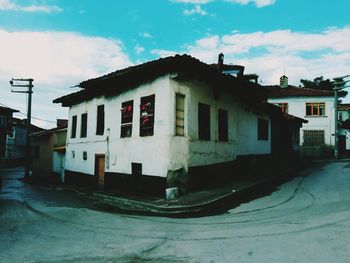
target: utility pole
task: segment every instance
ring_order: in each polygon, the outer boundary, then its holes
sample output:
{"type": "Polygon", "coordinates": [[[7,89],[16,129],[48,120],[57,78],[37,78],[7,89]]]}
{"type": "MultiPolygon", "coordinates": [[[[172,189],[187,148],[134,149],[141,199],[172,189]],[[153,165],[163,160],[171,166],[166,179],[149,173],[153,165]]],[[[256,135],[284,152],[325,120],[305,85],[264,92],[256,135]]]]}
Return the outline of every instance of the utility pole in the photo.
{"type": "Polygon", "coordinates": [[[33,90],[32,92],[33,85],[34,84],[32,84],[34,80],[30,78],[26,79],[21,78],[19,79],[15,79],[13,78],[9,81],[12,87],[24,87],[28,89],[26,90],[11,90],[11,92],[18,93],[24,93],[28,94],[27,112],[26,131],[26,148],[25,169],[25,178],[28,179],[30,174],[31,155],[30,140],[29,136],[30,132],[31,124],[31,110],[32,96],[33,90]]]}
{"type": "Polygon", "coordinates": [[[350,77],[350,75],[347,75],[345,76],[333,78],[334,101],[335,124],[334,129],[335,142],[334,149],[334,156],[337,160],[339,158],[339,154],[338,135],[338,91],[339,91],[349,86],[344,85],[350,80],[348,80],[344,81],[344,78],[346,78],[350,77]]]}

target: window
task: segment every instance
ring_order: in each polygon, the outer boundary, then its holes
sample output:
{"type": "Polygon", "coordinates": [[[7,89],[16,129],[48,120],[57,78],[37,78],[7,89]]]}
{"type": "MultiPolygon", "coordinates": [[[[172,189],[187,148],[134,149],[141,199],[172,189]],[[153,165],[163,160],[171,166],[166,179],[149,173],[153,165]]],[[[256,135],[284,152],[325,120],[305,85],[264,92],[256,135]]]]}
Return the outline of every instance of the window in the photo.
{"type": "Polygon", "coordinates": [[[324,101],[323,103],[316,102],[318,103],[306,103],[306,116],[325,116],[325,105],[324,101]]]}
{"type": "Polygon", "coordinates": [[[200,140],[210,140],[210,106],[202,103],[199,103],[198,106],[198,136],[200,140]]]}
{"type": "Polygon", "coordinates": [[[218,131],[219,141],[228,141],[228,113],[226,110],[220,109],[219,108],[218,115],[218,131]]]}
{"type": "Polygon", "coordinates": [[[86,162],[87,158],[87,152],[85,151],[83,151],[83,160],[85,160],[86,162]]]}
{"type": "Polygon", "coordinates": [[[40,146],[39,145],[35,145],[34,150],[34,157],[35,159],[39,159],[40,157],[40,146]]]}
{"type": "Polygon", "coordinates": [[[132,129],[133,113],[133,100],[122,103],[121,114],[121,137],[131,137],[132,133],[132,129]]]}
{"type": "Polygon", "coordinates": [[[74,160],[75,156],[75,151],[70,152],[72,153],[72,157],[74,160]]]}
{"type": "Polygon", "coordinates": [[[76,138],[77,122],[77,117],[76,115],[72,117],[72,121],[71,134],[71,138],[76,138]]]}
{"type": "Polygon", "coordinates": [[[184,110],[185,104],[184,106],[185,100],[185,96],[181,94],[176,94],[176,121],[175,119],[176,130],[175,134],[179,136],[184,136],[184,110]]]}
{"type": "Polygon", "coordinates": [[[7,126],[7,117],[5,116],[0,116],[0,128],[3,128],[7,126]]]}
{"type": "Polygon", "coordinates": [[[8,134],[8,138],[11,139],[15,139],[15,128],[12,128],[10,133],[8,134]]]}
{"type": "Polygon", "coordinates": [[[280,107],[282,112],[288,113],[288,103],[277,103],[276,105],[280,107]]]}
{"type": "Polygon", "coordinates": [[[83,138],[87,137],[87,113],[85,113],[81,115],[81,132],[80,137],[83,138]]]}
{"type": "Polygon", "coordinates": [[[324,145],[325,141],[324,134],[324,130],[303,130],[303,145],[310,146],[324,145]]]}
{"type": "Polygon", "coordinates": [[[258,119],[258,140],[268,140],[269,134],[268,130],[269,126],[268,120],[263,119],[259,118],[258,119]]]}
{"type": "Polygon", "coordinates": [[[141,98],[140,113],[140,136],[152,136],[154,132],[154,113],[155,95],[149,95],[151,96],[143,97],[141,98]]]}
{"type": "Polygon", "coordinates": [[[98,106],[97,107],[97,118],[96,131],[96,135],[103,135],[104,133],[105,120],[104,105],[100,105],[98,106]]]}

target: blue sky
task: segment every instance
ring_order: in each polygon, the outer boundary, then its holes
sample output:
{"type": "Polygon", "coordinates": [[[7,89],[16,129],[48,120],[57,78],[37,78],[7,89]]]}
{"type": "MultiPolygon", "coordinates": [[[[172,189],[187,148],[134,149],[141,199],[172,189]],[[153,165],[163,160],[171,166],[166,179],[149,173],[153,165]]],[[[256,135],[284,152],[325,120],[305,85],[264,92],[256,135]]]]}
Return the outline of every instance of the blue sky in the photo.
{"type": "MultiPolygon", "coordinates": [[[[207,63],[215,63],[220,52],[225,53],[225,62],[244,65],[247,73],[258,73],[262,84],[277,84],[280,76],[285,72],[293,85],[298,85],[301,78],[311,79],[322,75],[327,78],[350,74],[350,22],[348,12],[350,8],[350,1],[346,0],[224,0],[98,0],[0,0],[0,90],[2,94],[0,103],[26,112],[25,98],[23,94],[11,93],[8,81],[13,77],[34,77],[33,116],[53,122],[58,118],[67,118],[67,109],[51,103],[53,99],[77,90],[71,87],[84,80],[104,74],[121,68],[178,53],[187,53],[207,63]]],[[[45,127],[52,127],[53,123],[33,119],[35,124],[45,127]]]]}

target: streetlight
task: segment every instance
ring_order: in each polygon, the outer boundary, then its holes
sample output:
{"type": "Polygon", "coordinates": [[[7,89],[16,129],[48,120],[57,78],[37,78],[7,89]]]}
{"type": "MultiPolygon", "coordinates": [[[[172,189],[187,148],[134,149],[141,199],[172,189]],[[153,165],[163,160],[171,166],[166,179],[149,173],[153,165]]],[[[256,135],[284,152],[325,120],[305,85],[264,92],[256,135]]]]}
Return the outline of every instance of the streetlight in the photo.
{"type": "Polygon", "coordinates": [[[339,154],[338,135],[338,91],[350,86],[346,86],[345,84],[350,81],[350,80],[343,80],[346,78],[350,77],[350,75],[345,75],[345,76],[333,78],[334,82],[333,80],[334,99],[335,125],[334,129],[335,128],[334,134],[335,138],[334,155],[337,160],[339,158],[339,154]]]}
{"type": "Polygon", "coordinates": [[[30,78],[26,79],[20,78],[21,79],[16,79],[12,78],[9,82],[12,87],[22,87],[29,88],[26,90],[11,90],[11,92],[18,93],[24,93],[28,94],[27,116],[26,127],[26,149],[25,170],[25,178],[27,179],[29,178],[30,168],[30,155],[31,157],[30,151],[31,153],[30,144],[30,138],[29,138],[31,122],[31,108],[32,92],[33,84],[32,84],[34,80],[30,78]]]}

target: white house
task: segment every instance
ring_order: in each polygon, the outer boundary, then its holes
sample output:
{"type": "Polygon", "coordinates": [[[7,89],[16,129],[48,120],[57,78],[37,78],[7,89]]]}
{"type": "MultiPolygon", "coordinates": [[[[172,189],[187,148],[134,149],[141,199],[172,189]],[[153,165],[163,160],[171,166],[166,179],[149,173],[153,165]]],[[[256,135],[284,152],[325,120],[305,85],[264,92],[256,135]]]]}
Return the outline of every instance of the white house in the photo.
{"type": "MultiPolygon", "coordinates": [[[[309,147],[317,148],[321,146],[330,146],[329,148],[334,147],[335,141],[334,134],[335,124],[334,101],[334,93],[330,91],[311,89],[296,87],[288,85],[288,79],[286,76],[282,76],[280,80],[280,86],[266,86],[269,92],[268,98],[268,102],[280,106],[283,112],[286,112],[292,115],[308,120],[308,123],[304,125],[300,132],[300,144],[305,149],[309,147]]],[[[316,153],[317,155],[321,153],[316,153]]]]}
{"type": "MultiPolygon", "coordinates": [[[[66,150],[65,174],[67,183],[85,182],[103,187],[134,185],[138,187],[163,189],[168,186],[173,185],[202,166],[206,171],[214,165],[232,163],[238,156],[259,155],[263,156],[271,154],[271,119],[288,121],[277,111],[265,106],[266,90],[257,84],[222,73],[215,68],[187,55],[177,56],[160,59],[114,72],[107,75],[80,83],[80,91],[59,98],[53,101],[69,108],[69,119],[66,150]]],[[[294,126],[299,129],[301,122],[294,126]]],[[[216,175],[210,174],[212,180],[216,175]]]]}
{"type": "Polygon", "coordinates": [[[339,105],[338,106],[338,114],[339,128],[338,132],[339,136],[338,143],[339,141],[339,154],[342,155],[346,155],[350,156],[350,104],[341,104],[339,105]]]}

